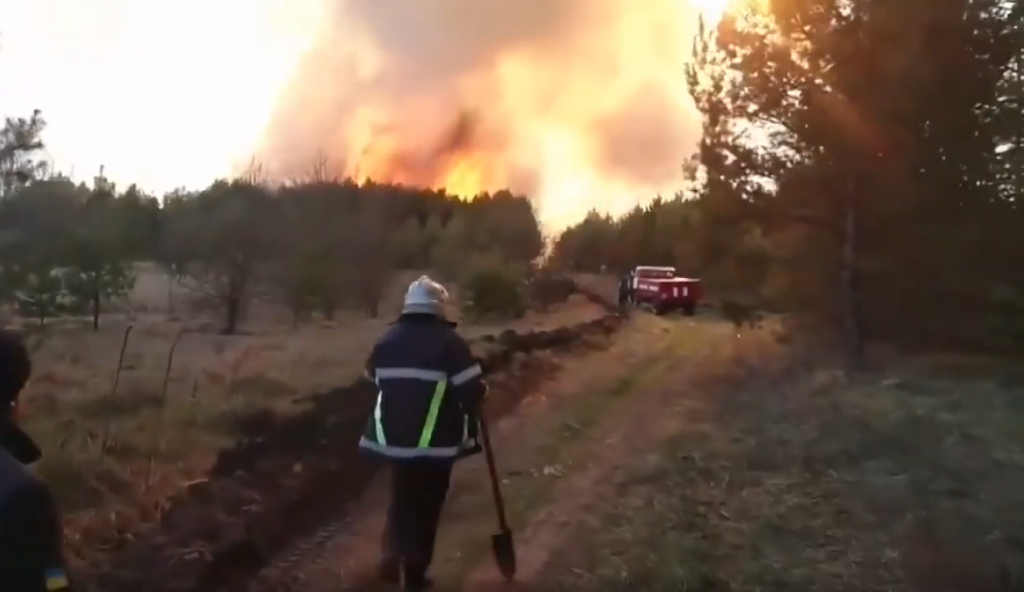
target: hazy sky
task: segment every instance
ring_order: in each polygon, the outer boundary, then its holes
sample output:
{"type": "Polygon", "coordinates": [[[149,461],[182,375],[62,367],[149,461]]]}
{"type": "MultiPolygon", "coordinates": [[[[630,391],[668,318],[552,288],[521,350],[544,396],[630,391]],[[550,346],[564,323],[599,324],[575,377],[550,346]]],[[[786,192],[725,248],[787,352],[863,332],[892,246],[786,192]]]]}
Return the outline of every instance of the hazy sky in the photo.
{"type": "Polygon", "coordinates": [[[231,171],[233,161],[246,159],[259,138],[277,94],[306,46],[314,39],[320,0],[88,0],[0,0],[0,113],[7,115],[29,114],[34,107],[42,110],[50,125],[45,137],[56,167],[89,178],[104,164],[115,180],[133,180],[152,190],[166,190],[178,185],[200,186],[231,171]]]}
{"type": "Polygon", "coordinates": [[[121,185],[134,181],[151,191],[204,186],[217,177],[230,175],[257,152],[270,166],[289,171],[323,151],[333,158],[365,157],[371,143],[377,168],[399,162],[448,167],[439,178],[452,179],[453,162],[424,164],[423,154],[463,109],[473,109],[481,121],[469,146],[481,157],[461,164],[461,178],[513,184],[540,197],[553,217],[575,217],[590,207],[616,209],[671,186],[699,135],[699,122],[689,105],[682,74],[698,12],[715,15],[722,0],[91,0],[0,0],[0,115],[27,115],[40,108],[49,123],[45,138],[56,169],[87,180],[104,164],[108,175],[121,185]]]}

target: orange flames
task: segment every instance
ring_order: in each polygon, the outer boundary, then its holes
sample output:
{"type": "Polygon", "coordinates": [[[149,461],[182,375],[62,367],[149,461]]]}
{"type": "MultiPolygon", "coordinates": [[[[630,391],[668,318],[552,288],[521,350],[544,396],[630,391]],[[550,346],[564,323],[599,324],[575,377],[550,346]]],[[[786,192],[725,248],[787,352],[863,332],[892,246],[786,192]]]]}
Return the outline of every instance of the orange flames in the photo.
{"type": "Polygon", "coordinates": [[[467,157],[457,157],[443,176],[440,186],[445,188],[449,193],[466,198],[474,196],[482,192],[488,187],[500,186],[500,184],[489,180],[494,177],[489,174],[486,159],[469,154],[467,157]]]}
{"type": "Polygon", "coordinates": [[[465,199],[470,199],[494,187],[502,186],[494,167],[485,156],[480,154],[467,153],[451,155],[442,162],[432,162],[429,166],[423,167],[412,165],[398,154],[390,154],[379,156],[370,156],[356,165],[353,177],[359,184],[370,180],[386,183],[392,183],[441,189],[452,195],[465,199]]]}
{"type": "Polygon", "coordinates": [[[714,16],[727,0],[475,0],[325,0],[333,10],[281,96],[265,135],[265,158],[280,176],[299,175],[318,152],[355,179],[439,188],[468,199],[484,191],[508,190],[531,197],[544,224],[558,228],[581,218],[590,209],[621,212],[660,193],[669,196],[682,185],[681,165],[696,147],[701,130],[683,76],[699,14],[714,16]]]}
{"type": "Polygon", "coordinates": [[[385,132],[371,137],[365,148],[355,157],[350,169],[351,176],[360,184],[369,180],[386,183],[393,183],[442,189],[448,193],[466,199],[470,199],[488,190],[502,186],[505,182],[499,160],[494,156],[474,146],[475,121],[471,115],[464,113],[458,117],[438,143],[425,149],[403,144],[399,139],[385,132]]]}

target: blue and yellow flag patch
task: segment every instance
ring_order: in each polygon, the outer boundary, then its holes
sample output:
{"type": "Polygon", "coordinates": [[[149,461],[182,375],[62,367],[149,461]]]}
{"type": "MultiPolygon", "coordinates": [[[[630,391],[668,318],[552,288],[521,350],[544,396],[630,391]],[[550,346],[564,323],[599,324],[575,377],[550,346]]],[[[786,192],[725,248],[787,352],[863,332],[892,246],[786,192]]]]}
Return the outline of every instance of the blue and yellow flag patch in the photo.
{"type": "Polygon", "coordinates": [[[45,575],[46,589],[52,592],[67,589],[69,584],[66,572],[63,568],[55,567],[57,568],[49,568],[45,570],[45,575]]]}

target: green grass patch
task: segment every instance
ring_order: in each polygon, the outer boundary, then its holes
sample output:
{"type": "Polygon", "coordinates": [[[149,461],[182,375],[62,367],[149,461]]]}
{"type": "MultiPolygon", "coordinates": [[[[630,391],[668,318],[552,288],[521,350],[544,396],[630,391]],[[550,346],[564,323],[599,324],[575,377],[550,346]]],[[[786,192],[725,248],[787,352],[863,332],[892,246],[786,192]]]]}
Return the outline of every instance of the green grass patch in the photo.
{"type": "Polygon", "coordinates": [[[806,590],[853,591],[1009,591],[1023,589],[1024,565],[1020,550],[1024,535],[1024,393],[983,383],[869,378],[823,382],[812,373],[781,387],[742,389],[710,398],[710,407],[693,427],[664,449],[660,463],[626,481],[603,516],[581,526],[575,538],[587,544],[566,549],[551,562],[546,579],[557,590],[617,591],[626,589],[785,592],[806,590]]]}

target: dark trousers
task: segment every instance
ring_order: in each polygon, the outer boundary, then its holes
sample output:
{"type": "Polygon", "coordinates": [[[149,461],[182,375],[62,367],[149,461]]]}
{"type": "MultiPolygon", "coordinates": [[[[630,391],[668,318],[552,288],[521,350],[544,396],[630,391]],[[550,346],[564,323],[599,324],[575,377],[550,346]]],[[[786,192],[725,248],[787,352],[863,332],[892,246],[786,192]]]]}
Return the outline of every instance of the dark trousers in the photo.
{"type": "Polygon", "coordinates": [[[391,565],[403,565],[407,578],[422,577],[432,561],[439,520],[449,488],[452,467],[450,463],[431,461],[408,461],[393,463],[391,473],[391,496],[383,538],[383,563],[391,565]]]}

